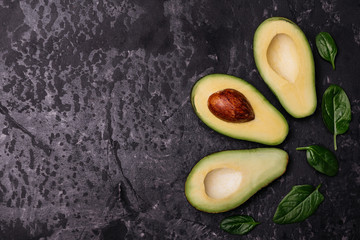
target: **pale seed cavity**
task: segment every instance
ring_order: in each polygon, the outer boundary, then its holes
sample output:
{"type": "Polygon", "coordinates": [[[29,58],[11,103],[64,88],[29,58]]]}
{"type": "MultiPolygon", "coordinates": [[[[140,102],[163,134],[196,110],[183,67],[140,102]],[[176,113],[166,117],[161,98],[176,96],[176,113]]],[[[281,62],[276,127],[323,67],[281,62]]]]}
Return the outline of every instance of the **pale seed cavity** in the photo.
{"type": "Polygon", "coordinates": [[[222,199],[230,196],[237,191],[241,184],[242,180],[242,173],[238,170],[227,168],[218,168],[213,170],[207,174],[204,180],[205,191],[208,196],[214,199],[222,199]]]}

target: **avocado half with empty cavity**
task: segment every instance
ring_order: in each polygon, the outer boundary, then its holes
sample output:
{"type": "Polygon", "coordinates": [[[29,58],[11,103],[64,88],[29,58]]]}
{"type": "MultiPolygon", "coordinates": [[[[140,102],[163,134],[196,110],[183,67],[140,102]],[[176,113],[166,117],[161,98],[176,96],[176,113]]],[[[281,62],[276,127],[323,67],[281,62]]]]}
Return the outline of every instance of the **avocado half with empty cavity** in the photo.
{"type": "Polygon", "coordinates": [[[317,103],[315,87],[315,70],[312,52],[306,37],[300,28],[294,23],[286,18],[278,17],[274,17],[268,19],[261,23],[255,32],[253,46],[256,65],[261,76],[266,83],[275,94],[286,111],[294,117],[299,118],[305,117],[310,115],[315,111],[317,103]]]}
{"type": "Polygon", "coordinates": [[[187,199],[192,206],[201,211],[212,213],[224,212],[238,207],[258,191],[282,175],[286,170],[288,159],[288,155],[285,151],[275,148],[257,148],[259,149],[241,150],[232,150],[215,153],[207,156],[200,160],[192,169],[187,178],[185,185],[185,194],[187,199]]]}
{"type": "Polygon", "coordinates": [[[196,114],[207,126],[220,133],[233,138],[257,142],[269,145],[273,145],[280,144],[286,137],[288,133],[288,126],[287,122],[281,113],[269,103],[261,93],[257,89],[247,82],[239,78],[224,74],[212,74],[204,77],[197,81],[192,90],[191,97],[192,105],[196,114]]]}

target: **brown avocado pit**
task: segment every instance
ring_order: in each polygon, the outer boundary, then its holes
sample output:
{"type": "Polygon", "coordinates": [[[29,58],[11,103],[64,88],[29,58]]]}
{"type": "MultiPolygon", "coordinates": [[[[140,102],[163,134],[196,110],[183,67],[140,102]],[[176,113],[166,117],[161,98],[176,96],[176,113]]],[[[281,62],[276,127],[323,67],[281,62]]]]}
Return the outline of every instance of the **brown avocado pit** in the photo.
{"type": "Polygon", "coordinates": [[[208,107],[211,113],[215,115],[218,118],[228,122],[238,123],[242,123],[251,121],[256,118],[252,106],[244,95],[238,91],[234,89],[225,89],[214,93],[208,98],[208,107]]]}

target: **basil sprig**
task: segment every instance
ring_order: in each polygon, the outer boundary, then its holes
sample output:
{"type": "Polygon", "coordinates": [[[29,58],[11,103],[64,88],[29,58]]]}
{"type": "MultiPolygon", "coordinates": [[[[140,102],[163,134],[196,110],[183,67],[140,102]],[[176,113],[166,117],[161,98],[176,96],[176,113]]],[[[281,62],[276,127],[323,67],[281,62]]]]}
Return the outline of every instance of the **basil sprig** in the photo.
{"type": "Polygon", "coordinates": [[[310,185],[298,185],[293,187],[291,191],[283,198],[278,207],[273,218],[273,221],[278,224],[286,224],[300,222],[304,220],[313,214],[324,199],[324,196],[317,190],[322,186],[318,184],[317,189],[310,185]]]}
{"type": "Polygon", "coordinates": [[[332,64],[333,69],[335,69],[335,59],[337,52],[337,48],[336,44],[334,40],[329,33],[325,32],[320,32],[316,37],[316,45],[319,53],[322,58],[328,61],[332,64]]]}
{"type": "Polygon", "coordinates": [[[322,103],[322,114],[323,120],[326,126],[329,130],[334,136],[334,149],[337,150],[336,137],[337,135],[345,133],[348,130],[351,119],[351,107],[350,102],[346,94],[343,89],[339,86],[332,84],[328,88],[323,94],[322,103]]]}
{"type": "Polygon", "coordinates": [[[337,174],[339,166],[338,167],[338,162],[335,155],[329,150],[324,147],[317,145],[310,145],[312,146],[303,147],[299,147],[295,149],[298,150],[306,150],[307,161],[313,168],[322,173],[329,176],[334,176],[337,174]]]}
{"type": "Polygon", "coordinates": [[[251,231],[256,225],[260,224],[261,223],[255,221],[251,216],[239,215],[235,215],[237,216],[231,216],[224,219],[222,221],[220,224],[220,228],[225,231],[232,234],[243,235],[251,231]]]}

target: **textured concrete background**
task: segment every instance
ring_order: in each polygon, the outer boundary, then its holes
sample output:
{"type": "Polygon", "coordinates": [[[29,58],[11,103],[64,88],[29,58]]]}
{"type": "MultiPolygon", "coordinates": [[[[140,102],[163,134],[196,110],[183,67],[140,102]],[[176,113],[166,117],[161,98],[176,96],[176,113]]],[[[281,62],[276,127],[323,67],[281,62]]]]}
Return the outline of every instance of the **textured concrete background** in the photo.
{"type": "Polygon", "coordinates": [[[219,230],[219,222],[226,216],[237,214],[248,214],[263,223],[242,239],[358,239],[360,232],[360,155],[359,151],[360,101],[360,1],[321,0],[273,1],[182,1],[178,0],[160,1],[125,0],[121,1],[92,1],[44,0],[0,1],[0,200],[0,239],[80,239],[238,239],[219,230]],[[184,185],[187,175],[197,161],[208,154],[222,150],[261,147],[265,145],[227,138],[209,129],[193,113],[189,98],[191,88],[197,79],[209,73],[228,73],[245,79],[259,89],[271,103],[281,111],[289,122],[290,130],[288,137],[279,147],[289,152],[290,158],[287,172],[279,179],[262,190],[237,209],[223,214],[208,214],[197,211],[187,203],[184,194],[184,185]],[[265,19],[272,16],[282,16],[291,19],[303,29],[313,49],[316,68],[316,84],[319,103],[324,90],[332,83],[342,86],[349,96],[352,106],[353,119],[349,131],[338,137],[338,150],[336,154],[340,164],[340,173],[333,178],[316,172],[306,162],[304,152],[296,152],[295,147],[319,143],[332,149],[332,136],[323,125],[319,104],[315,114],[305,119],[295,119],[288,115],[262,80],[255,66],[252,51],[253,35],[257,26],[265,19]],[[295,183],[316,185],[320,183],[325,199],[316,213],[304,222],[284,226],[274,224],[271,220],[279,202],[295,183]],[[316,53],[314,38],[319,31],[330,31],[339,48],[335,70],[316,53]]]}

